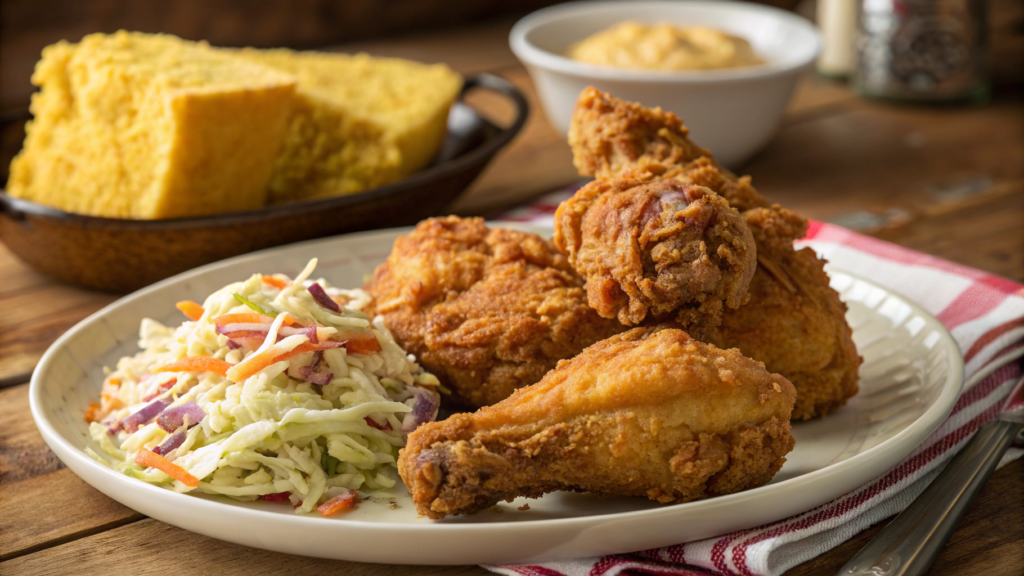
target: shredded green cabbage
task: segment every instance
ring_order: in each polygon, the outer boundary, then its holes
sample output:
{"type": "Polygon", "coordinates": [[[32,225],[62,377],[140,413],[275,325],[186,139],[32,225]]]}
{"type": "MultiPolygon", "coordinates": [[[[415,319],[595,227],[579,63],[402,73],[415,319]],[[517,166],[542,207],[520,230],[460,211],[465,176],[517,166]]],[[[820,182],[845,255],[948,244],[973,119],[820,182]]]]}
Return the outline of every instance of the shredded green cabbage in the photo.
{"type": "Polygon", "coordinates": [[[395,486],[397,453],[406,441],[400,429],[405,414],[411,411],[417,397],[411,390],[412,386],[438,387],[438,381],[400,348],[380,318],[371,320],[359,310],[370,300],[364,291],[332,289],[324,280],[316,281],[335,299],[344,302],[340,314],[320,306],[307,291],[315,259],[293,280],[282,290],[266,282],[258,274],[217,291],[205,300],[203,317],[172,329],[148,318],[141,321],[139,354],[121,359],[104,381],[98,418],[89,427],[95,445],[86,450],[96,460],[134,478],[180,492],[194,491],[245,500],[287,492],[298,513],[310,512],[336,490],[385,489],[395,486]],[[286,315],[297,321],[292,330],[316,325],[319,338],[373,336],[381,350],[372,354],[349,354],[344,346],[322,350],[315,370],[331,375],[322,386],[305,380],[299,370],[314,365],[316,351],[293,352],[312,343],[307,336],[285,332],[286,315]],[[167,432],[155,420],[130,433],[118,427],[121,420],[157,399],[169,402],[171,407],[194,401],[206,414],[198,424],[167,432]],[[155,370],[188,357],[209,357],[237,365],[264,352],[276,360],[238,383],[214,372],[165,372],[155,370]],[[182,443],[164,456],[199,480],[198,487],[189,487],[160,470],[135,464],[135,457],[142,449],[153,450],[175,432],[184,433],[182,443]],[[251,321],[234,324],[246,330],[219,334],[217,320],[228,314],[245,314],[252,320],[251,310],[275,320],[263,327],[258,340],[253,340],[251,321]]]}

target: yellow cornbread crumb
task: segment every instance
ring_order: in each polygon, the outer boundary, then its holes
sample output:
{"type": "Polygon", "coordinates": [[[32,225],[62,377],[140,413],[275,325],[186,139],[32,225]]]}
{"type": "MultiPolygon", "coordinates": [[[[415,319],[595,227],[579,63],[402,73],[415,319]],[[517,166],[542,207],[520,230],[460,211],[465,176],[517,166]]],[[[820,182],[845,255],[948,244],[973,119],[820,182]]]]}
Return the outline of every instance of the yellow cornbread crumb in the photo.
{"type": "Polygon", "coordinates": [[[121,32],[112,35],[92,34],[77,44],[61,42],[46,48],[31,81],[42,89],[33,95],[31,110],[35,119],[29,124],[23,151],[12,161],[8,193],[75,213],[122,218],[165,218],[208,214],[264,206],[267,197],[266,184],[286,128],[295,92],[295,81],[291,76],[221,53],[201,43],[187,42],[172,36],[121,32]]]}
{"type": "Polygon", "coordinates": [[[246,49],[238,52],[241,56],[293,75],[298,81],[298,102],[270,182],[271,201],[275,202],[352,193],[397,181],[425,167],[436,154],[444,139],[449,108],[458,96],[462,83],[461,77],[445,65],[427,65],[399,59],[328,53],[246,49]]]}
{"type": "Polygon", "coordinates": [[[444,140],[449,108],[461,90],[461,77],[443,65],[426,65],[402,60],[283,50],[224,50],[170,36],[123,32],[110,35],[92,34],[77,44],[62,42],[46,48],[31,81],[41,89],[34,95],[24,148],[11,164],[8,193],[75,213],[112,217],[153,219],[201,215],[257,208],[272,203],[352,193],[400,180],[429,164],[444,140]]]}

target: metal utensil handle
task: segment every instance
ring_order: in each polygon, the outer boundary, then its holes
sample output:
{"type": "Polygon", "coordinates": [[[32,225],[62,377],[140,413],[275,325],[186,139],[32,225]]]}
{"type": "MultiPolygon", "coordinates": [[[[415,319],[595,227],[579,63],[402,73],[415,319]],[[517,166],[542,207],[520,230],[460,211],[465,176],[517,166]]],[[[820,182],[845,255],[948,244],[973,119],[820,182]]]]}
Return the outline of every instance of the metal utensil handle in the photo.
{"type": "Polygon", "coordinates": [[[916,500],[881,531],[837,573],[842,576],[922,576],[933,563],[973,500],[982,489],[1016,435],[1024,429],[1024,422],[998,419],[982,425],[971,440],[916,500]]]}

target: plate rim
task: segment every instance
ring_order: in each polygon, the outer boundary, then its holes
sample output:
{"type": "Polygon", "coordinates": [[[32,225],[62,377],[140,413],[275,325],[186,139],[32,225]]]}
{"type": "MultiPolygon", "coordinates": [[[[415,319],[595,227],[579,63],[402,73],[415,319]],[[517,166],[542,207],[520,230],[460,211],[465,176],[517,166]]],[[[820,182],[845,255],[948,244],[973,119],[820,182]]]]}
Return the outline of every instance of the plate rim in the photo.
{"type": "MultiPolygon", "coordinates": [[[[368,533],[414,537],[426,534],[461,535],[471,531],[514,536],[522,532],[549,529],[585,528],[596,523],[661,519],[678,515],[682,509],[695,513],[720,508],[731,508],[759,500],[765,492],[790,492],[809,482],[819,485],[831,476],[840,475],[869,461],[888,456],[895,461],[885,471],[909,455],[945,421],[960,395],[964,383],[962,354],[948,329],[930,313],[902,294],[839,267],[831,266],[831,270],[882,289],[909,305],[915,313],[931,320],[951,352],[947,357],[948,372],[940,392],[924,413],[898,433],[875,446],[848,459],[790,479],[737,493],[668,506],[589,516],[494,523],[412,523],[375,522],[281,514],[180,494],[127,477],[95,461],[55,430],[43,408],[43,378],[54,358],[68,340],[115,309],[167,287],[222,268],[261,258],[272,252],[332,243],[343,239],[408,233],[413,227],[402,227],[346,234],[274,247],[214,262],[171,277],[120,298],[84,319],[60,336],[47,350],[34,370],[29,386],[30,412],[45,442],[77,476],[110,497],[142,513],[181,528],[179,521],[167,520],[159,510],[171,507],[179,512],[200,517],[205,514],[230,511],[240,521],[274,522],[286,530],[316,530],[343,533],[353,529],[368,533]],[[148,495],[146,511],[125,503],[122,489],[148,495]],[[103,474],[108,482],[102,486],[95,484],[78,471],[81,467],[103,474]]],[[[492,225],[550,234],[550,227],[511,222],[487,222],[492,225]]],[[[817,505],[833,500],[871,480],[856,483],[817,505]]],[[[260,547],[287,552],[265,541],[260,547]]],[[[224,534],[206,534],[225,541],[224,534]]],[[[236,537],[233,542],[250,545],[236,537]]]]}

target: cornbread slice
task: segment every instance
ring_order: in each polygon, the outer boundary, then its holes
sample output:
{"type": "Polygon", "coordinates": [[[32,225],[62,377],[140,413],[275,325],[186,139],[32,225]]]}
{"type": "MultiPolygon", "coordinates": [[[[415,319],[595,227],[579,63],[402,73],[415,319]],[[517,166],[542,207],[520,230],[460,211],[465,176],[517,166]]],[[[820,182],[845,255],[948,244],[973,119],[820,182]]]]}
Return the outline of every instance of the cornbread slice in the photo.
{"type": "Polygon", "coordinates": [[[34,115],[22,151],[12,163],[8,191],[13,195],[77,213],[113,217],[149,219],[200,215],[265,206],[269,177],[286,129],[295,92],[295,81],[291,76],[215,50],[202,43],[187,42],[172,36],[122,32],[111,35],[92,34],[77,44],[62,42],[45,48],[31,81],[41,88],[32,98],[31,110],[34,115]]]}
{"type": "Polygon", "coordinates": [[[448,111],[460,92],[462,81],[458,74],[442,64],[428,65],[395,58],[375,58],[365,54],[353,55],[290,51],[285,49],[269,50],[243,49],[238,54],[253,61],[293,75],[298,81],[298,101],[282,149],[275,163],[270,185],[270,202],[279,202],[352,193],[394,182],[426,166],[438,152],[446,134],[448,111]]]}

